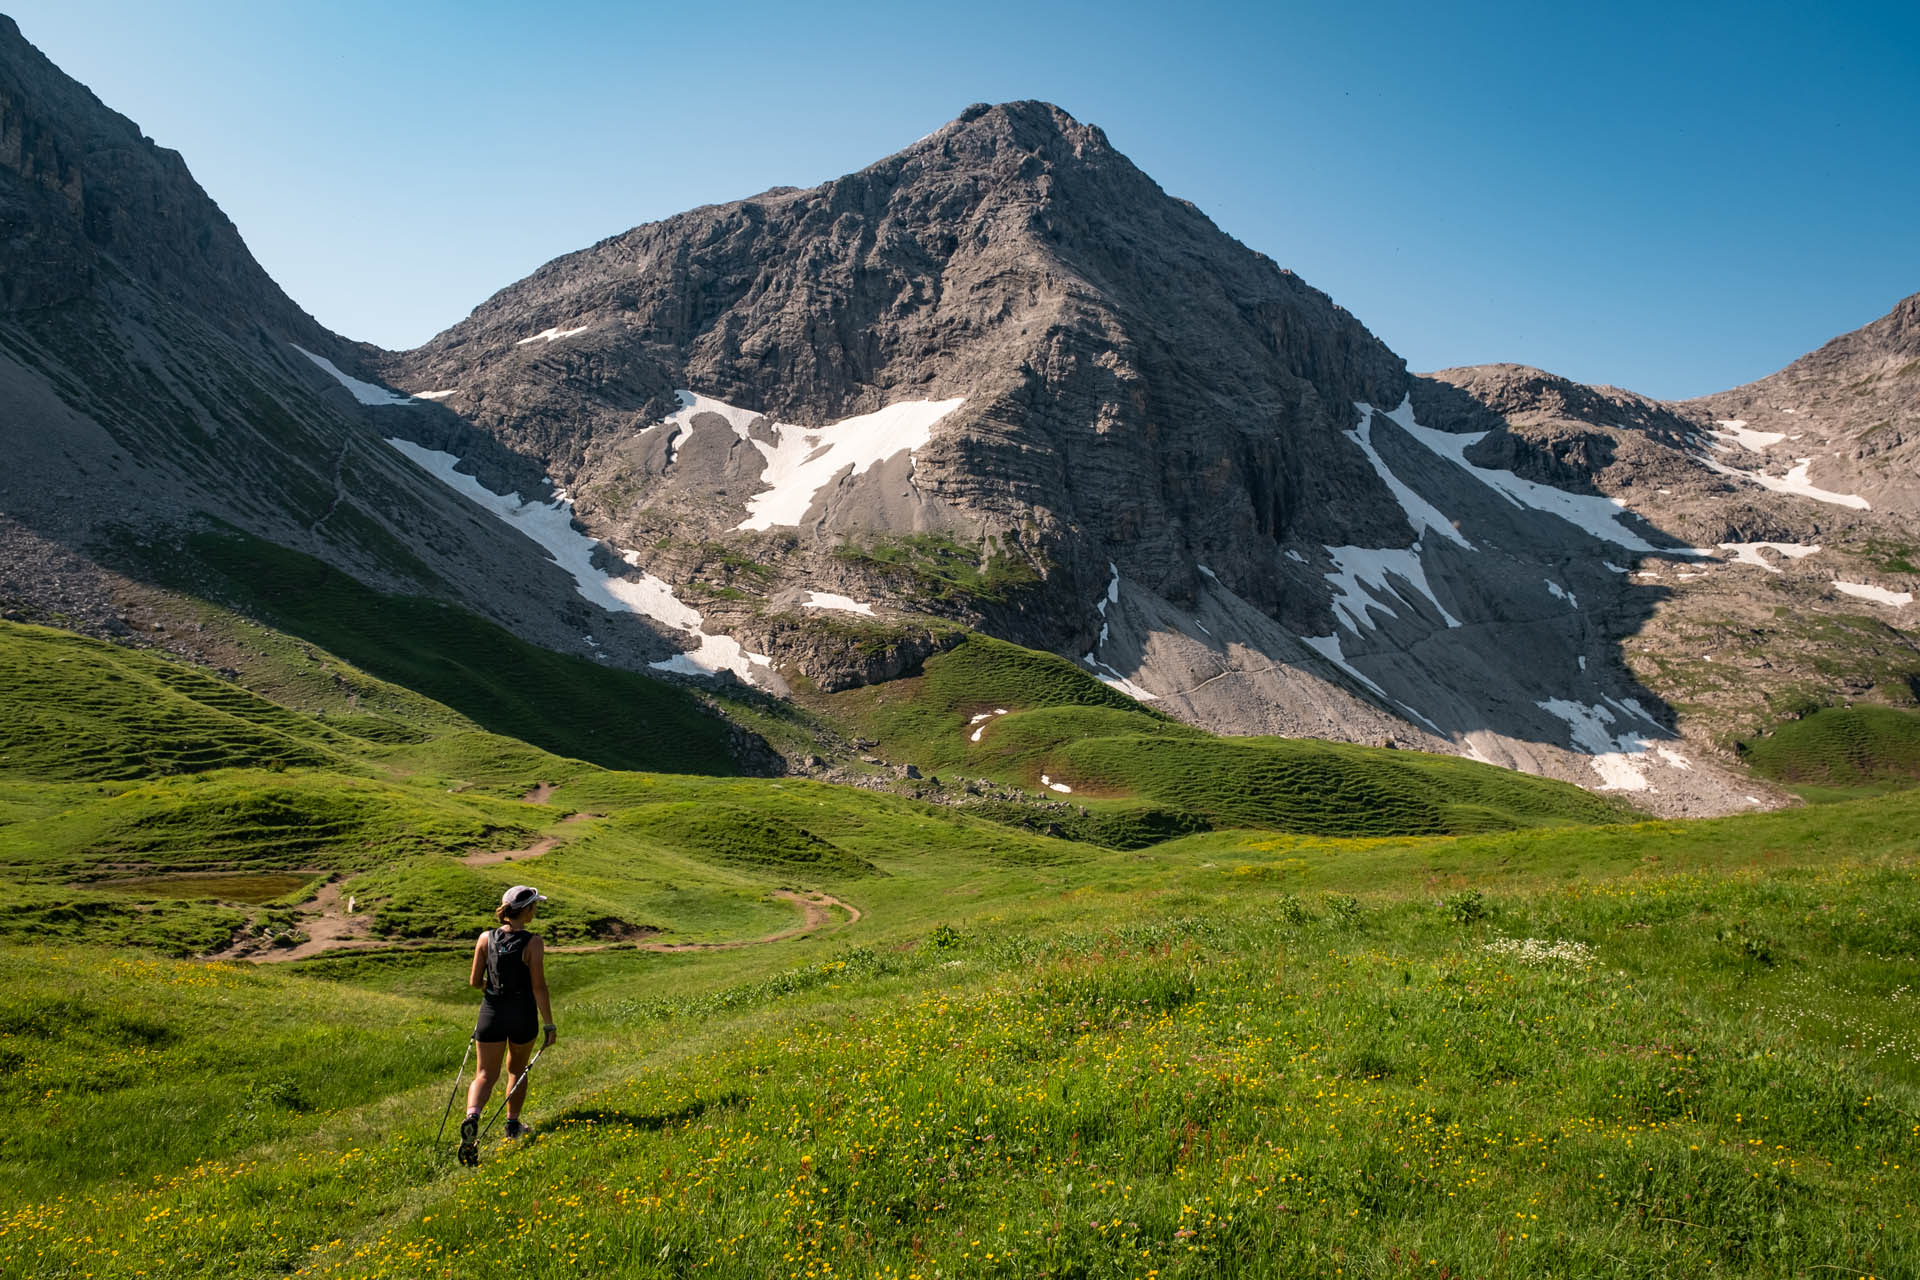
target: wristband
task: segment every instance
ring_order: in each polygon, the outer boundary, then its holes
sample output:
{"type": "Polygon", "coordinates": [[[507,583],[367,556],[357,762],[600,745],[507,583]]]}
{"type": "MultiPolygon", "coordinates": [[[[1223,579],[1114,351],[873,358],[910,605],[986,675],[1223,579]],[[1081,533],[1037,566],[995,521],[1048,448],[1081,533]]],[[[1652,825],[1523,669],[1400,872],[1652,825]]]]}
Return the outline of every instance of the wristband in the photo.
{"type": "Polygon", "coordinates": [[[543,1031],[550,1032],[556,1031],[557,1029],[556,1025],[552,1023],[543,1024],[543,1031]]]}

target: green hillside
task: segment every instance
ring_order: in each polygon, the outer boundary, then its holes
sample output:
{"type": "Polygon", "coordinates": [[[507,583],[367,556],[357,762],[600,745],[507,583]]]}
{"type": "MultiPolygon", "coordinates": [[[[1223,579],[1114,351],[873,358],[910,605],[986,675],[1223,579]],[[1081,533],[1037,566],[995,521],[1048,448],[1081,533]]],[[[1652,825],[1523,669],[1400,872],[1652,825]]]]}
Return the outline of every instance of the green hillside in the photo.
{"type": "Polygon", "coordinates": [[[1822,708],[1802,718],[1782,723],[1771,735],[1741,743],[1741,755],[1754,771],[1814,799],[1909,787],[1920,781],[1920,711],[1874,706],[1822,708]]]}
{"type": "Polygon", "coordinates": [[[246,639],[239,679],[44,629],[0,623],[0,977],[10,996],[0,1014],[0,1273],[10,1277],[587,1275],[784,1277],[1701,1276],[1907,1275],[1920,1263],[1920,1065],[1908,960],[1920,942],[1920,790],[1743,818],[1647,823],[1569,789],[1450,759],[1274,740],[1220,741],[1157,716],[1047,656],[971,639],[912,681],[823,699],[821,710],[928,768],[1036,792],[1022,804],[949,794],[947,804],[799,779],[619,771],[517,740],[307,641],[210,614],[246,639]],[[479,1170],[460,1169],[433,1135],[473,1017],[465,948],[506,885],[539,884],[561,1040],[534,1075],[531,1143],[487,1142],[479,1170]],[[1019,816],[1043,812],[1102,841],[1051,837],[1019,816]],[[1037,792],[1041,773],[1077,790],[1037,792]]]}

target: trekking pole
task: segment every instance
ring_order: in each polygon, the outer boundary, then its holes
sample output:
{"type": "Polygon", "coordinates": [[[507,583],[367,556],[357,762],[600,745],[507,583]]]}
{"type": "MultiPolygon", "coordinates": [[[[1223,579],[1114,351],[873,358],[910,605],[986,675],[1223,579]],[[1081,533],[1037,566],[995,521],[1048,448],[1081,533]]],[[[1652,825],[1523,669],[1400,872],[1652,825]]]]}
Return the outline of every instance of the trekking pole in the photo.
{"type": "Polygon", "coordinates": [[[491,1116],[487,1121],[479,1136],[484,1139],[503,1113],[513,1094],[524,1087],[532,1069],[544,1053],[546,1045],[542,1045],[520,1074],[517,1080],[512,1081],[510,1087],[503,1096],[499,1105],[495,1107],[491,1116]]]}
{"type": "Polygon", "coordinates": [[[475,1041],[471,1035],[456,1074],[440,1127],[436,1134],[435,1142],[436,1146],[443,1138],[445,1125],[450,1117],[467,1061],[473,1050],[475,1041]]]}

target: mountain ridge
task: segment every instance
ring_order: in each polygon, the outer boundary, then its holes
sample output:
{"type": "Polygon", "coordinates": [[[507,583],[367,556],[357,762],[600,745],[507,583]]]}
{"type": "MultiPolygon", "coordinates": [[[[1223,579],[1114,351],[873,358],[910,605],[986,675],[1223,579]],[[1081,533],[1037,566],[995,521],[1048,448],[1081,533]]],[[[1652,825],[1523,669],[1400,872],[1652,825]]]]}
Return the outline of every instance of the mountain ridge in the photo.
{"type": "MultiPolygon", "coordinates": [[[[1847,641],[1854,666],[1822,670],[1809,642],[1788,690],[1744,664],[1765,699],[1704,717],[1670,665],[1708,585],[1768,572],[1767,589],[1825,619],[1904,582],[1847,563],[1830,590],[1813,573],[1903,526],[1904,417],[1876,429],[1877,489],[1827,489],[1831,459],[1782,467],[1748,446],[1770,434],[1708,417],[1713,404],[1667,404],[1516,366],[1415,374],[1349,311],[1166,193],[1091,126],[1046,103],[984,104],[856,174],[698,209],[606,238],[498,291],[453,328],[411,352],[384,352],[325,332],[277,290],[171,154],[119,116],[89,126],[173,184],[153,200],[119,190],[112,155],[79,163],[71,124],[37,124],[31,96],[107,110],[19,41],[0,172],[16,220],[111,265],[60,183],[79,173],[115,249],[171,202],[199,211],[204,244],[237,254],[205,314],[174,299],[177,255],[164,234],[130,270],[67,271],[85,296],[54,291],[0,315],[1,383],[32,421],[78,411],[76,424],[29,442],[7,499],[11,527],[82,551],[115,523],[175,525],[210,516],[336,564],[385,587],[449,595],[538,642],[596,660],[707,679],[834,688],[911,673],[960,629],[981,631],[1078,660],[1084,670],[1185,720],[1230,732],[1307,735],[1426,746],[1632,793],[1635,802],[1674,812],[1721,811],[1778,799],[1737,768],[1731,731],[1777,721],[1786,699],[1899,696],[1920,683],[1901,605],[1847,641]],[[43,498],[44,477],[141,471],[84,519],[43,498]],[[231,408],[268,392],[295,422],[277,436],[231,408]],[[1677,616],[1674,644],[1636,657],[1637,637],[1677,616]],[[1753,549],[1820,537],[1825,559],[1753,549]],[[75,360],[105,361],[108,378],[80,376],[75,360]]],[[[1899,365],[1881,371],[1875,394],[1898,406],[1907,394],[1899,365]]],[[[0,595],[35,595],[31,573],[0,583],[0,595]]]]}

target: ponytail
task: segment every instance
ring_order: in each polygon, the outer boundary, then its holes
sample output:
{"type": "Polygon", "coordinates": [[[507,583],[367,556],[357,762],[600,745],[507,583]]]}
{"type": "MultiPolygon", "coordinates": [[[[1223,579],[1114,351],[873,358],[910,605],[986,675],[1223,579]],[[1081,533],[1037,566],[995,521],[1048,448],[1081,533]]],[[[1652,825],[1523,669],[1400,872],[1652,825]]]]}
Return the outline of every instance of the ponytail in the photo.
{"type": "Polygon", "coordinates": [[[503,903],[495,908],[494,915],[499,924],[504,925],[508,923],[511,917],[505,904],[503,903]]]}

